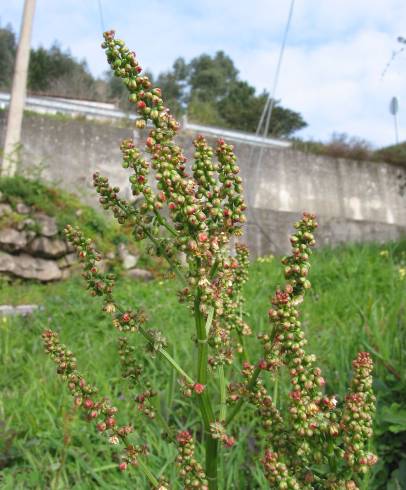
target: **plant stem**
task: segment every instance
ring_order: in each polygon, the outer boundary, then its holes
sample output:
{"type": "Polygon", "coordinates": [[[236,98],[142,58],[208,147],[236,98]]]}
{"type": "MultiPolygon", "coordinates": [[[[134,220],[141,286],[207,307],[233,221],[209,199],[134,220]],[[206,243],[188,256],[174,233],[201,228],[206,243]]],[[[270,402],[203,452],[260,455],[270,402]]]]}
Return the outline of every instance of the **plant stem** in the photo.
{"type": "Polygon", "coordinates": [[[218,368],[219,383],[220,391],[220,411],[219,418],[220,422],[224,422],[226,419],[226,411],[227,407],[226,402],[226,382],[224,372],[224,365],[219,365],[218,368]]]}
{"type": "Polygon", "coordinates": [[[157,488],[159,484],[159,482],[152,473],[148,467],[142,459],[143,458],[138,457],[137,459],[139,468],[149,481],[152,484],[153,488],[157,488]]]}
{"type": "Polygon", "coordinates": [[[167,222],[167,220],[160,215],[157,210],[154,209],[154,213],[159,223],[167,229],[173,236],[177,237],[178,235],[178,234],[174,228],[167,222]]]}
{"type": "Polygon", "coordinates": [[[199,403],[204,425],[205,433],[206,469],[206,474],[209,484],[209,490],[217,490],[217,469],[218,441],[212,438],[210,430],[210,425],[214,420],[214,415],[210,399],[207,392],[208,364],[208,354],[207,333],[210,329],[214,311],[209,310],[206,323],[205,323],[203,315],[200,310],[200,290],[197,290],[194,306],[195,320],[198,347],[197,370],[197,382],[201,384],[205,385],[205,389],[199,397],[199,403]]]}
{"type": "Polygon", "coordinates": [[[207,435],[205,444],[206,458],[206,475],[209,485],[209,490],[217,490],[218,488],[217,476],[218,454],[218,441],[210,436],[212,435],[207,435]]]}
{"type": "MultiPolygon", "coordinates": [[[[240,398],[240,399],[231,412],[227,418],[225,424],[226,425],[230,424],[231,422],[239,412],[245,402],[245,398],[240,398]]],[[[257,365],[256,367],[247,386],[247,391],[251,391],[254,387],[261,371],[261,370],[257,365]]]]}
{"type": "MultiPolygon", "coordinates": [[[[182,369],[176,361],[165,349],[161,347],[161,348],[158,349],[159,354],[170,363],[175,370],[178,371],[181,376],[185,378],[188,383],[193,384],[195,383],[193,379],[182,369]]],[[[146,330],[142,327],[140,325],[139,329],[140,333],[152,344],[153,344],[153,340],[146,330]]]]}

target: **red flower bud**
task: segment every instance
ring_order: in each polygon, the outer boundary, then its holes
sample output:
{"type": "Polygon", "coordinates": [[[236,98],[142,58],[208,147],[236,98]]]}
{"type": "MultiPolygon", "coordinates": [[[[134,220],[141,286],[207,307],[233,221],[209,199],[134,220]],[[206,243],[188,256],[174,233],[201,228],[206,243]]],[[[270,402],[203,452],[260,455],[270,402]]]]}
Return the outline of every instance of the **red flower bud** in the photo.
{"type": "Polygon", "coordinates": [[[230,436],[225,436],[223,440],[224,443],[226,447],[232,447],[235,443],[236,442],[234,438],[230,436]]]}
{"type": "Polygon", "coordinates": [[[266,360],[263,359],[259,361],[258,365],[259,369],[265,370],[266,368],[267,370],[267,364],[266,360]]]}
{"type": "Polygon", "coordinates": [[[197,394],[201,394],[205,390],[205,386],[204,385],[200,383],[196,383],[193,388],[194,392],[197,394]]]}
{"type": "Polygon", "coordinates": [[[83,403],[83,405],[86,409],[90,409],[92,408],[94,404],[92,400],[90,399],[85,399],[83,403]]]}
{"type": "Polygon", "coordinates": [[[137,104],[138,109],[142,110],[146,108],[146,103],[143,101],[139,101],[137,104]]]}
{"type": "Polygon", "coordinates": [[[131,319],[131,315],[127,312],[122,315],[122,321],[126,323],[128,323],[131,319]]]}
{"type": "Polygon", "coordinates": [[[176,436],[176,438],[179,444],[183,446],[187,444],[192,438],[191,434],[187,431],[180,431],[176,436]]]}
{"type": "Polygon", "coordinates": [[[198,240],[202,243],[206,242],[208,239],[208,237],[206,233],[204,232],[202,232],[198,234],[198,240]]]}
{"type": "Polygon", "coordinates": [[[97,424],[96,427],[99,432],[104,432],[106,429],[106,423],[102,422],[101,422],[97,424]]]}
{"type": "Polygon", "coordinates": [[[119,464],[119,470],[123,472],[127,469],[127,463],[125,462],[123,462],[119,464]]]}

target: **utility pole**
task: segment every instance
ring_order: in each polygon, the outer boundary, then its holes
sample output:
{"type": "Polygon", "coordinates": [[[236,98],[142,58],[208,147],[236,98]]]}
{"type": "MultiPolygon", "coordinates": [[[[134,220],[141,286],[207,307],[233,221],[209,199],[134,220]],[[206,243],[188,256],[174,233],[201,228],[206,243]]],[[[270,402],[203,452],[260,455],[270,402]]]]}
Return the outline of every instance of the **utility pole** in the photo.
{"type": "Polygon", "coordinates": [[[397,97],[392,97],[391,102],[390,100],[390,105],[389,109],[394,118],[395,140],[395,144],[399,144],[398,127],[397,115],[399,106],[397,97]]]}
{"type": "Polygon", "coordinates": [[[16,154],[20,142],[22,121],[25,102],[28,70],[30,54],[32,25],[35,8],[35,0],[25,0],[24,9],[19,40],[15,64],[10,102],[9,106],[2,166],[1,172],[3,176],[14,176],[16,169],[16,154]]]}

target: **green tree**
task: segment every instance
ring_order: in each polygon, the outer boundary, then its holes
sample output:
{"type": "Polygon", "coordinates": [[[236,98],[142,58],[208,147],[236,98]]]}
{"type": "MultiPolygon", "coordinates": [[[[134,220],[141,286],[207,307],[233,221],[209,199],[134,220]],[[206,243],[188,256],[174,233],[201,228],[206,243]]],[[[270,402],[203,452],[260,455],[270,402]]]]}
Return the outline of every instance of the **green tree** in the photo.
{"type": "Polygon", "coordinates": [[[7,25],[6,27],[0,27],[0,88],[4,90],[8,90],[10,88],[12,79],[14,62],[16,51],[16,38],[11,26],[7,25]]]}
{"type": "Polygon", "coordinates": [[[57,95],[64,96],[93,98],[96,94],[95,85],[95,80],[89,71],[85,61],[79,62],[67,51],[63,52],[56,42],[50,49],[40,47],[31,51],[28,80],[28,88],[34,92],[50,92],[57,95]]]}
{"type": "Polygon", "coordinates": [[[222,97],[226,96],[231,84],[237,80],[238,72],[231,58],[222,51],[218,51],[213,58],[207,54],[203,54],[191,60],[187,68],[188,74],[188,84],[190,87],[190,100],[197,99],[203,102],[218,102],[222,97]]]}
{"type": "Polygon", "coordinates": [[[171,70],[161,73],[156,80],[156,85],[160,88],[169,108],[174,115],[179,118],[185,111],[186,101],[187,82],[188,72],[188,66],[183,58],[180,57],[175,60],[171,70]]]}
{"type": "MultiPolygon", "coordinates": [[[[191,60],[189,64],[182,64],[181,75],[174,69],[170,72],[163,74],[163,81],[170,86],[169,96],[172,101],[168,104],[170,108],[176,107],[175,114],[179,114],[179,107],[187,106],[187,114],[191,120],[202,124],[217,125],[254,133],[269,95],[265,92],[257,96],[255,88],[246,81],[239,80],[238,71],[230,57],[220,50],[212,57],[207,54],[203,54],[191,60]]],[[[286,137],[307,125],[300,113],[284,108],[276,101],[273,111],[268,134],[277,137],[286,137]]]]}

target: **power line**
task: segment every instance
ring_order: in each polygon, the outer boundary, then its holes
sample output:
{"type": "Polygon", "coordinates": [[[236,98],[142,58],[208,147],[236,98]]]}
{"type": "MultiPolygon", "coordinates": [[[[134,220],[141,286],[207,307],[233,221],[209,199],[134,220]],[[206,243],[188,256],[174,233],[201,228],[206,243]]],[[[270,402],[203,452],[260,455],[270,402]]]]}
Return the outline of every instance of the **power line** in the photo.
{"type": "MultiPolygon", "coordinates": [[[[382,81],[384,77],[392,64],[396,57],[406,49],[404,45],[403,47],[396,51],[392,51],[392,55],[381,74],[381,79],[382,81]]],[[[406,39],[401,36],[400,35],[397,39],[398,42],[402,44],[406,45],[406,39]]]]}
{"type": "MultiPolygon", "coordinates": [[[[283,36],[272,88],[261,115],[256,131],[256,136],[260,136],[263,127],[262,136],[267,137],[270,125],[271,118],[275,103],[276,92],[283,58],[286,46],[287,38],[293,14],[295,0],[291,0],[288,16],[283,36]]],[[[249,208],[251,211],[252,221],[262,232],[271,244],[272,242],[271,237],[257,221],[255,217],[252,195],[254,191],[247,193],[247,197],[249,208]]],[[[254,168],[253,177],[254,184],[258,178],[262,164],[264,150],[264,146],[261,144],[258,160],[254,168]]],[[[255,148],[251,147],[248,162],[248,168],[254,165],[254,161],[253,156],[255,148]]],[[[250,187],[253,189],[254,185],[250,187]]]]}
{"type": "MultiPolygon", "coordinates": [[[[265,125],[263,133],[263,137],[266,137],[268,134],[271,117],[275,102],[275,98],[276,90],[279,79],[280,71],[284,53],[286,45],[287,37],[289,30],[293,13],[294,6],[295,0],[292,0],[290,6],[288,17],[284,33],[276,70],[272,90],[268,97],[267,103],[264,109],[263,114],[261,117],[260,125],[265,117],[265,113],[267,112],[265,125]]],[[[260,167],[262,162],[263,152],[263,147],[261,147],[260,155],[259,156],[258,167],[260,167]]],[[[260,126],[256,129],[260,134],[260,126]]]]}
{"type": "Polygon", "coordinates": [[[106,28],[105,27],[103,11],[102,0],[97,0],[99,13],[100,21],[101,28],[102,32],[105,32],[106,28]]]}

